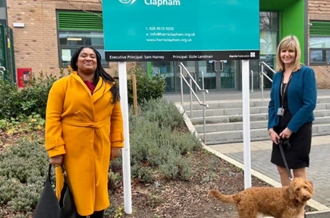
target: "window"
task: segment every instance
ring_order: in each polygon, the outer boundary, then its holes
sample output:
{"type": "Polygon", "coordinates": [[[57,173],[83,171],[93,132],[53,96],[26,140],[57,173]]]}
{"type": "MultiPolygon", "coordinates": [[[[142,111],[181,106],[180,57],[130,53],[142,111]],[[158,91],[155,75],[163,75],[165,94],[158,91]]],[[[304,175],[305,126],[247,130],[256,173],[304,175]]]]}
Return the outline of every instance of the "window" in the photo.
{"type": "Polygon", "coordinates": [[[148,62],[149,73],[154,77],[154,76],[159,75],[165,78],[166,84],[165,91],[168,92],[174,92],[175,90],[175,83],[174,70],[174,66],[173,62],[148,62]]]}
{"type": "Polygon", "coordinates": [[[1,24],[3,25],[7,25],[7,16],[6,9],[7,11],[6,6],[6,0],[0,0],[0,26],[1,24]]]}
{"type": "Polygon", "coordinates": [[[311,26],[310,29],[310,64],[313,65],[325,65],[330,64],[330,22],[313,21],[311,26]]]}
{"type": "Polygon", "coordinates": [[[81,47],[86,46],[91,46],[95,48],[101,55],[101,64],[106,67],[109,66],[105,60],[104,44],[103,27],[101,13],[74,12],[60,11],[57,13],[58,23],[58,35],[59,57],[59,61],[60,67],[64,66],[65,67],[70,64],[71,57],[74,52],[81,47]]]}
{"type": "MultiPolygon", "coordinates": [[[[276,67],[276,55],[279,36],[279,13],[277,12],[271,12],[264,11],[260,12],[260,61],[264,62],[273,69],[277,68],[276,67]]],[[[264,77],[264,85],[266,88],[270,88],[272,84],[269,80],[264,77]]],[[[272,78],[273,74],[269,69],[265,67],[264,70],[267,74],[268,76],[272,78]]]]}
{"type": "Polygon", "coordinates": [[[6,7],[6,0],[0,0],[0,7],[6,7]]]}
{"type": "Polygon", "coordinates": [[[276,53],[278,42],[279,28],[279,24],[278,13],[276,12],[260,12],[260,59],[265,62],[273,68],[275,68],[275,61],[276,53]]]}

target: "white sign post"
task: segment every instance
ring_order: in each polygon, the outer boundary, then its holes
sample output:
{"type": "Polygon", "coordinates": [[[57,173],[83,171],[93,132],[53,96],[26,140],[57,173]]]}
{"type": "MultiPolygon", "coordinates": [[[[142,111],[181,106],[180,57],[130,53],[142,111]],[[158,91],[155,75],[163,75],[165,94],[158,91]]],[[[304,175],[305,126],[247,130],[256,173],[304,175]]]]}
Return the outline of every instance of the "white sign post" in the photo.
{"type": "Polygon", "coordinates": [[[251,187],[251,150],[250,141],[250,97],[249,92],[250,94],[249,85],[249,60],[242,60],[242,102],[243,110],[243,133],[244,155],[244,181],[245,189],[251,187]]]}
{"type": "Polygon", "coordinates": [[[120,101],[123,119],[124,137],[124,147],[122,151],[123,174],[124,201],[124,210],[126,214],[132,214],[132,206],[131,183],[131,179],[130,156],[130,150],[129,127],[129,116],[128,109],[127,86],[127,77],[126,62],[118,62],[118,67],[120,95],[121,100],[120,101]]]}

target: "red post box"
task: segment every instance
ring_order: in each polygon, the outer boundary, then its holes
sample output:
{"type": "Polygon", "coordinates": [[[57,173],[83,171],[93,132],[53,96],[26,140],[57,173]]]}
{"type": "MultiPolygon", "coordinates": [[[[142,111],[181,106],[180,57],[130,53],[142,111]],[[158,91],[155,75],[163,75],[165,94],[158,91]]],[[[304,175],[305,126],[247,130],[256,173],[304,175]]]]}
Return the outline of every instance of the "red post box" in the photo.
{"type": "Polygon", "coordinates": [[[17,75],[18,87],[25,87],[25,85],[28,85],[32,80],[32,68],[17,68],[17,75]]]}

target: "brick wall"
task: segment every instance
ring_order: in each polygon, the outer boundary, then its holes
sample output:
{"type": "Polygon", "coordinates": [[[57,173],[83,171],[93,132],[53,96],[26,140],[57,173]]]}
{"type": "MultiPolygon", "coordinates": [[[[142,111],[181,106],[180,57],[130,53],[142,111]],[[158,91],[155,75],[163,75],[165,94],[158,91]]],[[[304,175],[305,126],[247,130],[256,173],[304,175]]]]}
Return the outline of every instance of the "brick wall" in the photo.
{"type": "MultiPolygon", "coordinates": [[[[317,20],[324,21],[329,21],[330,23],[330,0],[308,0],[308,17],[309,21],[313,21],[317,20]]],[[[318,88],[325,88],[330,89],[330,66],[311,66],[315,71],[317,79],[318,88]]],[[[308,50],[309,52],[309,48],[308,46],[308,50]]]]}
{"type": "Polygon", "coordinates": [[[326,20],[330,21],[330,1],[328,0],[308,0],[308,7],[309,19],[312,20],[326,20]]]}
{"type": "MultiPolygon", "coordinates": [[[[32,68],[34,74],[38,75],[41,71],[48,74],[58,74],[60,70],[59,65],[57,33],[56,9],[73,10],[98,11],[102,11],[101,3],[97,0],[76,0],[70,3],[66,0],[27,0],[23,1],[19,0],[12,0],[7,1],[8,11],[8,25],[13,29],[14,39],[16,68],[32,68]],[[13,23],[24,23],[25,27],[23,28],[17,28],[13,27],[13,23]]],[[[111,63],[111,67],[107,68],[107,72],[112,74],[117,71],[117,63],[111,63]]],[[[134,67],[135,63],[128,63],[128,68],[134,67]]]]}

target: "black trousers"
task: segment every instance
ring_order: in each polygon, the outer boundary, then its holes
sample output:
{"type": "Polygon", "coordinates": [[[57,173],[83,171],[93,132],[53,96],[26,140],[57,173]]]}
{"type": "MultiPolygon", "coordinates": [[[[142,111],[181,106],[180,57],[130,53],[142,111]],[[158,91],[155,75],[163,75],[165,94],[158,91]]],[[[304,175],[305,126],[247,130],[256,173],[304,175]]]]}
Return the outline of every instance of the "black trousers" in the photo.
{"type": "MultiPolygon", "coordinates": [[[[89,217],[94,218],[103,218],[104,210],[102,211],[96,211],[89,217]]],[[[77,218],[86,218],[86,216],[81,216],[78,214],[77,213],[77,218]]]]}

